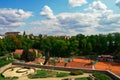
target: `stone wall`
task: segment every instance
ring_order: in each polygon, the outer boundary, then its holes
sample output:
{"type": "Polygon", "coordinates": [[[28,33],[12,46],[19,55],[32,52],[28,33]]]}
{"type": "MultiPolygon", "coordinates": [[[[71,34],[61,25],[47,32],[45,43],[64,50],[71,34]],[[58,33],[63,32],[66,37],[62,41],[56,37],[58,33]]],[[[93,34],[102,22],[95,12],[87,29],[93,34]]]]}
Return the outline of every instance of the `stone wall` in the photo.
{"type": "Polygon", "coordinates": [[[114,80],[120,80],[120,77],[109,71],[99,70],[83,69],[79,68],[74,68],[68,67],[70,68],[66,67],[64,67],[54,66],[56,67],[52,66],[47,66],[36,64],[29,64],[18,62],[14,62],[13,65],[17,65],[21,66],[30,67],[38,68],[49,69],[59,70],[66,71],[81,70],[86,73],[91,73],[96,72],[103,73],[109,76],[114,80]]]}

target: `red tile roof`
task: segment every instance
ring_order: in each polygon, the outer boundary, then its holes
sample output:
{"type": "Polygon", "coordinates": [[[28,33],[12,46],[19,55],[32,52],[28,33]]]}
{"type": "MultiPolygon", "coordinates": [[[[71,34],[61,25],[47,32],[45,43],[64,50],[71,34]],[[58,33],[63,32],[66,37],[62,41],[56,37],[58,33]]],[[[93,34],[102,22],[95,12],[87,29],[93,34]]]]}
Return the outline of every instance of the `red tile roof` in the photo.
{"type": "MultiPolygon", "coordinates": [[[[12,54],[17,54],[22,55],[23,51],[23,49],[16,49],[14,53],[12,54]]],[[[29,49],[29,52],[33,53],[35,50],[35,52],[39,50],[36,49],[29,49]]]]}
{"type": "Polygon", "coordinates": [[[23,51],[23,49],[16,49],[14,53],[15,54],[17,54],[22,55],[23,51]]]}

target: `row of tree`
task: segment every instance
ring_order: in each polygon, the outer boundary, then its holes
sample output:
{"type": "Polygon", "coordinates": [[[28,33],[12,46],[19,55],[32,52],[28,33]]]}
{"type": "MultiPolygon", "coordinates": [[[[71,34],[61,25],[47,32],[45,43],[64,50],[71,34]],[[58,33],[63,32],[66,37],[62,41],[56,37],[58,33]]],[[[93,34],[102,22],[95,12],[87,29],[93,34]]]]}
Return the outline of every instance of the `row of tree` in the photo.
{"type": "Polygon", "coordinates": [[[105,54],[116,55],[119,59],[120,55],[120,33],[112,33],[108,34],[104,34],[94,35],[86,36],[82,34],[79,34],[75,36],[73,36],[69,39],[66,39],[58,37],[54,37],[50,36],[46,38],[41,38],[41,37],[34,39],[30,39],[24,36],[20,35],[16,37],[14,36],[10,36],[3,39],[0,39],[0,54],[1,56],[7,53],[9,53],[15,51],[15,49],[32,49],[30,48],[38,49],[43,52],[44,55],[48,55],[58,57],[65,57],[74,56],[78,56],[85,55],[83,56],[90,55],[98,55],[105,54]],[[47,54],[48,53],[50,54],[47,54]]]}

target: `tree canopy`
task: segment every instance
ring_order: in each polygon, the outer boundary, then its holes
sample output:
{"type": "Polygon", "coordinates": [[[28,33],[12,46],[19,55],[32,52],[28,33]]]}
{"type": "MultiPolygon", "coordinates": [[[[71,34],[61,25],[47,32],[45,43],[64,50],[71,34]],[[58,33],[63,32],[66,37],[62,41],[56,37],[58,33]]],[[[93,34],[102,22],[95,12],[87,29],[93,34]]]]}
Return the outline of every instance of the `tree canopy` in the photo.
{"type": "Polygon", "coordinates": [[[38,50],[42,51],[43,55],[48,55],[56,57],[66,57],[75,56],[79,56],[84,55],[82,56],[89,55],[95,55],[106,54],[115,55],[119,55],[120,51],[120,33],[110,33],[108,34],[104,34],[94,35],[86,36],[82,34],[79,34],[68,39],[59,37],[47,36],[49,37],[44,38],[43,39],[41,35],[38,36],[38,38],[33,38],[35,39],[28,38],[25,36],[19,35],[15,37],[7,37],[3,39],[0,39],[0,56],[4,55],[4,54],[12,52],[16,49],[40,49],[38,50]]]}

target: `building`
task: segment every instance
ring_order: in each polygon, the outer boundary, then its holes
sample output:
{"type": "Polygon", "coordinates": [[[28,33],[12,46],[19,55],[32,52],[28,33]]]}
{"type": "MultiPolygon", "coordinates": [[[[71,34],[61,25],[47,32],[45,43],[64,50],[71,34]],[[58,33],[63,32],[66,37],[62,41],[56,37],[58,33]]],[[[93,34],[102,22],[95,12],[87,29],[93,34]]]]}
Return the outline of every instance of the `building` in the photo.
{"type": "Polygon", "coordinates": [[[4,37],[4,35],[0,34],[0,39],[3,39],[4,37]]]}
{"type": "Polygon", "coordinates": [[[13,54],[17,54],[22,55],[23,51],[23,49],[16,49],[14,53],[13,51],[13,54]]]}
{"type": "Polygon", "coordinates": [[[72,36],[68,36],[64,35],[66,36],[58,36],[61,38],[66,39],[70,39],[71,37],[72,36]]]}
{"type": "MultiPolygon", "coordinates": [[[[31,53],[34,53],[35,51],[36,56],[39,55],[43,56],[42,55],[37,49],[29,49],[30,54],[31,53]]],[[[22,49],[16,49],[14,53],[13,51],[13,56],[15,54],[22,55],[24,50],[22,49]]]]}
{"type": "Polygon", "coordinates": [[[5,37],[11,36],[15,36],[19,35],[20,32],[6,32],[5,35],[5,37]]]}
{"type": "Polygon", "coordinates": [[[109,55],[99,55],[98,58],[99,61],[113,61],[113,56],[109,55]]]}

